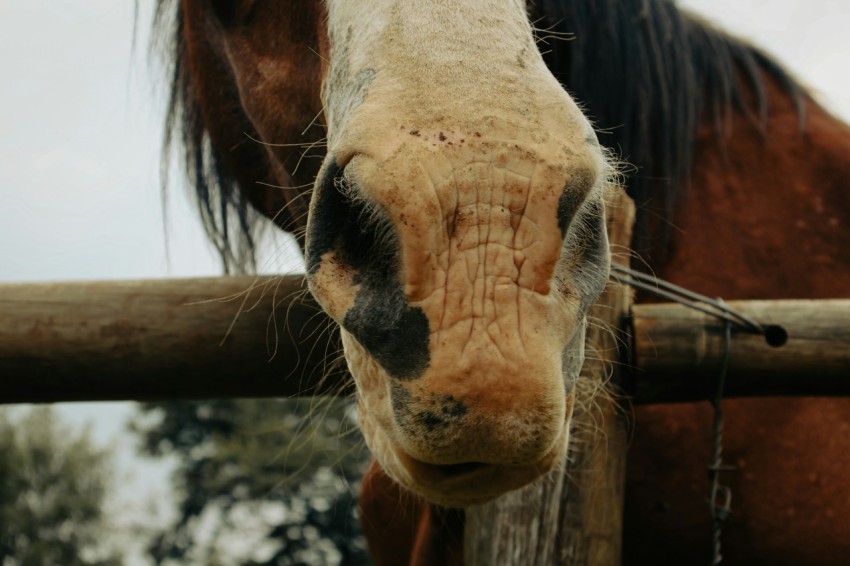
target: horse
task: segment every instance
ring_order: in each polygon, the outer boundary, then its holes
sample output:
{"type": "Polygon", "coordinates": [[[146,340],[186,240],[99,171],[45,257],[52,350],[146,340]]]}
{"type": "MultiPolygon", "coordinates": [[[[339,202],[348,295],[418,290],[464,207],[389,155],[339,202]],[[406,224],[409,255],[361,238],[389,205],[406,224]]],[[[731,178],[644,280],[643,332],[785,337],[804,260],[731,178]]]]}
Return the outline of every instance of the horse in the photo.
{"type": "MultiPolygon", "coordinates": [[[[567,449],[587,311],[608,276],[604,191],[608,183],[623,182],[637,206],[633,264],[702,294],[733,299],[848,297],[850,222],[850,129],[822,108],[788,72],[761,51],[682,11],[670,0],[511,0],[371,1],[160,0],[155,25],[165,34],[173,69],[166,144],[181,146],[204,226],[227,271],[251,269],[257,227],[264,217],[295,236],[305,253],[310,290],[342,330],[347,362],[357,384],[363,433],[376,458],[360,492],[363,526],[377,563],[461,563],[463,509],[528,483],[558,464],[567,449]],[[630,164],[618,180],[616,160],[630,164]]],[[[738,470],[728,475],[736,511],[724,534],[724,558],[731,564],[828,564],[850,554],[850,480],[850,401],[834,399],[785,398],[726,400],[725,454],[738,470]]],[[[705,404],[636,406],[627,477],[623,555],[625,564],[691,563],[708,558],[710,527],[704,492],[711,419],[705,404]]]]}

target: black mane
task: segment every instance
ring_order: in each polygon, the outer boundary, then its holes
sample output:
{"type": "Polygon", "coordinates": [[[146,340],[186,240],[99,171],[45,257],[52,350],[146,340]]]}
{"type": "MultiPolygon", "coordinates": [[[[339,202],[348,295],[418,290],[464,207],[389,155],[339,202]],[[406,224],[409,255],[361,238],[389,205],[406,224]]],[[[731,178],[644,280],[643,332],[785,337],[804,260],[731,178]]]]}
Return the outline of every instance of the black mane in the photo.
{"type": "Polygon", "coordinates": [[[567,88],[597,128],[599,140],[636,169],[627,175],[627,190],[637,206],[633,250],[655,267],[662,263],[670,242],[673,207],[687,188],[693,162],[697,129],[702,120],[712,119],[718,134],[735,109],[745,112],[754,127],[763,129],[767,119],[767,104],[763,76],[773,78],[795,101],[802,121],[805,92],[785,70],[758,49],[737,40],[686,13],[669,0],[537,0],[542,20],[535,23],[537,28],[571,36],[570,41],[558,41],[545,56],[552,72],[567,88]],[[749,88],[755,100],[754,107],[747,107],[742,93],[749,88]],[[650,230],[650,218],[663,219],[661,229],[650,230]]]}
{"type": "Polygon", "coordinates": [[[170,72],[169,91],[162,156],[163,198],[164,202],[172,151],[177,153],[190,186],[194,191],[196,203],[206,235],[218,253],[225,272],[246,272],[255,270],[255,237],[259,224],[265,220],[252,208],[245,193],[241,191],[232,172],[228,170],[214,150],[196,98],[188,67],[188,56],[182,23],[183,19],[181,0],[158,0],[154,17],[151,50],[162,54],[170,72]]]}
{"type": "MultiPolygon", "coordinates": [[[[650,230],[650,217],[671,218],[675,203],[687,186],[693,161],[696,132],[701,121],[709,117],[719,130],[736,109],[750,116],[754,127],[763,128],[768,113],[763,79],[765,75],[778,82],[797,103],[801,113],[805,92],[779,65],[757,49],[732,38],[680,10],[672,0],[537,0],[532,8],[538,28],[572,35],[573,40],[553,42],[545,57],[553,73],[564,84],[599,129],[599,141],[636,168],[627,178],[627,190],[637,204],[634,249],[652,264],[659,264],[670,241],[669,224],[659,230],[650,230]],[[748,108],[742,93],[752,91],[755,103],[748,108]]],[[[213,151],[193,95],[186,68],[185,44],[182,32],[179,0],[158,0],[155,38],[170,34],[166,44],[173,67],[166,130],[165,156],[175,144],[182,155],[189,181],[194,186],[204,228],[220,254],[225,270],[245,270],[253,267],[254,235],[259,216],[251,210],[248,201],[213,151]]]]}

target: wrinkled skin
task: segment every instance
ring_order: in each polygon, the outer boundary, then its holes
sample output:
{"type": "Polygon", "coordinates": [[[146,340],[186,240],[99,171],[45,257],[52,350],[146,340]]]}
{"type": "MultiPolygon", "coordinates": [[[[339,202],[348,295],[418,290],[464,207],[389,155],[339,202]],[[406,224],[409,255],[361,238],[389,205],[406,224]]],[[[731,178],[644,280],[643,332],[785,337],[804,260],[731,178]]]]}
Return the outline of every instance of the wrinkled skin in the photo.
{"type": "MultiPolygon", "coordinates": [[[[447,507],[481,503],[536,479],[562,460],[568,444],[575,380],[583,362],[585,314],[607,280],[609,255],[604,225],[603,188],[608,168],[591,126],[546,67],[536,47],[523,1],[507,0],[421,2],[417,0],[330,0],[311,9],[327,10],[317,18],[317,41],[323,115],[327,131],[327,153],[318,175],[310,207],[306,238],[309,288],[326,312],[340,324],[347,362],[356,381],[363,434],[383,469],[399,484],[447,507]]],[[[309,89],[298,82],[292,43],[272,28],[281,3],[259,2],[214,3],[193,9],[205,11],[197,33],[215,34],[215,46],[233,74],[245,115],[264,142],[290,142],[291,122],[313,112],[290,104],[309,89]]],[[[291,147],[267,145],[276,183],[291,185],[291,147]]]]}
{"type": "MultiPolygon", "coordinates": [[[[459,466],[450,444],[465,427],[486,435],[498,422],[473,419],[484,403],[505,407],[493,393],[515,391],[516,381],[504,378],[512,360],[481,355],[461,370],[492,371],[504,388],[471,379],[465,391],[446,373],[451,347],[524,355],[507,337],[524,338],[523,332],[501,332],[502,342],[490,339],[486,329],[547,329],[526,362],[558,364],[546,351],[566,340],[563,359],[563,411],[551,402],[560,386],[538,374],[532,377],[542,395],[520,400],[553,408],[534,415],[546,436],[509,455],[516,462],[566,442],[572,378],[581,360],[581,314],[599,282],[604,260],[584,258],[584,251],[603,248],[594,231],[601,161],[582,118],[544,72],[524,27],[520,8],[505,0],[498,11],[455,10],[433,19],[422,14],[409,31],[378,41],[394,13],[382,2],[362,6],[370,21],[357,21],[357,0],[347,13],[326,11],[346,5],[308,0],[182,0],[181,7],[192,93],[216,153],[254,206],[287,229],[299,230],[307,210],[306,185],[319,173],[321,161],[302,157],[303,145],[330,138],[317,195],[335,178],[365,205],[358,208],[372,223],[327,214],[330,238],[313,257],[313,285],[327,310],[343,325],[359,294],[367,307],[394,296],[395,314],[428,321],[427,358],[419,341],[419,364],[400,368],[392,348],[377,347],[397,333],[398,323],[383,334],[363,331],[383,320],[353,319],[346,342],[363,389],[364,421],[377,455],[399,481],[419,482],[419,493],[438,485],[434,499],[460,505],[447,484],[473,475],[482,453],[459,466]],[[569,218],[562,255],[552,268],[553,222],[530,209],[520,216],[498,210],[511,178],[530,197],[538,197],[569,218]],[[341,239],[375,223],[389,256],[375,255],[356,237],[346,253],[341,239]],[[492,181],[482,195],[473,186],[455,184],[456,207],[448,174],[469,178],[477,167],[492,181]],[[527,252],[542,270],[524,271],[496,252],[527,252]],[[434,323],[441,290],[457,314],[457,324],[434,323]],[[550,235],[531,250],[516,250],[514,236],[536,238],[533,226],[550,235]],[[539,159],[562,170],[552,170],[528,184],[528,163],[539,159]],[[480,340],[437,343],[434,336],[463,335],[462,324],[480,340]],[[526,315],[557,317],[563,327],[534,326],[526,315]],[[550,185],[560,176],[567,190],[563,208],[550,185]],[[522,315],[512,322],[494,307],[506,304],[522,315]],[[505,230],[480,236],[478,226],[497,226],[500,218],[505,230]],[[446,285],[481,272],[478,284],[446,285]],[[424,186],[428,190],[404,191],[409,200],[395,207],[400,190],[424,186]],[[395,173],[387,169],[404,155],[412,160],[395,173]],[[424,435],[409,434],[404,427],[418,421],[424,435]],[[405,64],[402,46],[421,50],[405,64]],[[483,104],[499,104],[488,122],[483,104]],[[416,379],[394,378],[391,373],[420,373],[416,379]],[[540,87],[554,97],[525,96],[540,87]],[[407,406],[397,419],[392,398],[407,406]],[[571,152],[569,159],[557,160],[558,146],[571,152]],[[505,302],[496,301],[496,291],[510,291],[505,302]],[[340,23],[352,16],[352,36],[340,23]],[[538,291],[550,285],[550,301],[538,291]],[[470,154],[489,151],[470,164],[470,154]],[[368,336],[379,336],[368,349],[368,336]]],[[[753,127],[750,116],[738,114],[722,136],[708,120],[699,132],[689,193],[672,218],[658,219],[675,227],[671,258],[658,275],[694,290],[727,299],[847,297],[850,274],[848,242],[850,130],[814,104],[807,107],[804,133],[795,107],[778,85],[767,83],[769,110],[765,131],[753,127]]],[[[836,564],[850,552],[848,531],[850,426],[848,399],[783,399],[726,401],[725,459],[740,468],[725,479],[732,486],[734,515],[724,534],[724,564],[836,564]]],[[[630,563],[693,563],[707,558],[710,528],[705,502],[705,465],[709,456],[710,416],[703,405],[637,407],[634,439],[630,448],[624,538],[625,559],[630,563]]],[[[452,554],[441,545],[460,545],[459,524],[421,503],[374,467],[364,483],[364,522],[391,561],[412,548],[411,560],[452,554]]],[[[534,476],[534,466],[493,465],[494,477],[509,471],[534,476]]],[[[487,488],[496,491],[514,482],[508,477],[487,488]]],[[[503,423],[523,419],[509,410],[503,423]]],[[[427,2],[448,9],[452,2],[427,2]]]]}
{"type": "Polygon", "coordinates": [[[606,165],[589,124],[546,68],[534,44],[524,7],[518,2],[328,2],[329,69],[322,91],[328,130],[328,152],[312,202],[307,234],[309,287],[322,306],[341,325],[346,358],[357,385],[362,428],[370,448],[389,475],[409,489],[443,505],[460,506],[483,502],[535,479],[562,459],[567,445],[574,382],[581,365],[586,310],[604,285],[609,260],[603,222],[602,189],[606,165]],[[486,25],[469,26],[479,14],[486,14],[486,25]]]}

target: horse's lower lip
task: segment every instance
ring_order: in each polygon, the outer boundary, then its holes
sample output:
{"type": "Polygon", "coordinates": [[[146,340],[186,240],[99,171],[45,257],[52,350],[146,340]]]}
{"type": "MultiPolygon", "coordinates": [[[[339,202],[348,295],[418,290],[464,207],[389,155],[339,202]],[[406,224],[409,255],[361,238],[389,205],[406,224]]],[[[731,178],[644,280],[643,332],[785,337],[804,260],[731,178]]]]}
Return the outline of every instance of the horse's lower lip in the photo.
{"type": "Polygon", "coordinates": [[[549,470],[552,466],[547,457],[537,464],[514,466],[502,464],[471,462],[452,464],[430,464],[416,459],[402,452],[397,452],[398,458],[407,475],[410,488],[436,503],[448,507],[463,507],[485,503],[508,491],[522,487],[549,470]]]}
{"type": "Polygon", "coordinates": [[[470,475],[480,471],[485,468],[491,468],[495,466],[480,462],[469,462],[454,464],[431,464],[417,460],[417,459],[410,457],[410,461],[422,470],[426,470],[431,476],[447,479],[470,475]]]}
{"type": "Polygon", "coordinates": [[[399,459],[407,470],[416,480],[424,485],[439,486],[445,489],[451,486],[461,484],[465,485],[481,479],[485,476],[491,477],[497,473],[499,465],[480,462],[467,462],[452,464],[432,464],[413,457],[401,451],[396,451],[399,459]]]}
{"type": "Polygon", "coordinates": [[[415,483],[429,499],[447,507],[464,507],[471,504],[479,504],[491,500],[506,491],[492,484],[498,477],[503,466],[478,462],[472,462],[453,464],[430,464],[405,455],[401,457],[406,461],[405,468],[408,474],[415,479],[415,483]]]}
{"type": "MultiPolygon", "coordinates": [[[[389,442],[392,456],[380,462],[389,475],[403,487],[438,505],[461,508],[486,503],[507,492],[521,488],[553,469],[564,455],[567,443],[569,418],[573,397],[571,393],[566,399],[570,409],[558,439],[548,452],[536,461],[523,463],[474,461],[451,463],[430,463],[416,458],[389,442]]],[[[373,433],[384,434],[380,427],[374,427],[373,433]]]]}
{"type": "Polygon", "coordinates": [[[488,464],[477,462],[469,462],[465,463],[453,464],[439,466],[443,473],[450,476],[454,476],[463,475],[477,471],[484,467],[488,466],[488,464]]]}

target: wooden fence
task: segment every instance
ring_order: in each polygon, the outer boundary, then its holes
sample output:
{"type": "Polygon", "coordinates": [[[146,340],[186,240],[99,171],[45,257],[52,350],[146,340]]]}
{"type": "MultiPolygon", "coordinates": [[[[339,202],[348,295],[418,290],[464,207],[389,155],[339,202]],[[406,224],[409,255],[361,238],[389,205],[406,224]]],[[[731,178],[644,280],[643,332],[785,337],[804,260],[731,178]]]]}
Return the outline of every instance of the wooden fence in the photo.
{"type": "MultiPolygon", "coordinates": [[[[348,376],[339,363],[329,366],[328,360],[340,360],[338,339],[333,325],[307,294],[301,276],[140,281],[15,284],[0,285],[0,403],[34,403],[89,400],[143,400],[287,396],[335,394],[351,390],[348,376]]],[[[615,401],[603,398],[592,418],[605,437],[603,442],[577,441],[568,472],[558,471],[524,489],[467,512],[466,552],[467,564],[619,564],[626,451],[626,427],[615,401]]],[[[612,282],[593,313],[615,331],[608,333],[591,326],[591,341],[597,349],[588,371],[600,376],[606,361],[614,368],[614,380],[633,403],[692,401],[707,398],[713,391],[724,353],[723,323],[677,304],[632,305],[629,289],[612,282]]],[[[736,333],[731,343],[726,395],[850,395],[850,300],[733,302],[728,304],[764,324],[780,325],[789,337],[779,349],[768,345],[763,337],[736,333]]],[[[612,243],[622,249],[628,244],[632,210],[625,197],[613,197],[614,220],[608,224],[612,243]]]]}
{"type": "MultiPolygon", "coordinates": [[[[139,400],[310,395],[348,391],[347,374],[326,364],[338,351],[333,325],[306,293],[301,276],[91,282],[0,284],[0,403],[32,403],[91,400],[139,400]]],[[[850,395],[850,299],[729,302],[730,306],[762,322],[780,325],[788,332],[789,339],[781,348],[770,347],[760,335],[734,334],[726,396],[805,395],[850,395]]],[[[711,317],[675,304],[646,304],[632,306],[630,348],[626,349],[624,387],[636,404],[704,400],[717,375],[723,347],[722,324],[711,317]]]]}

